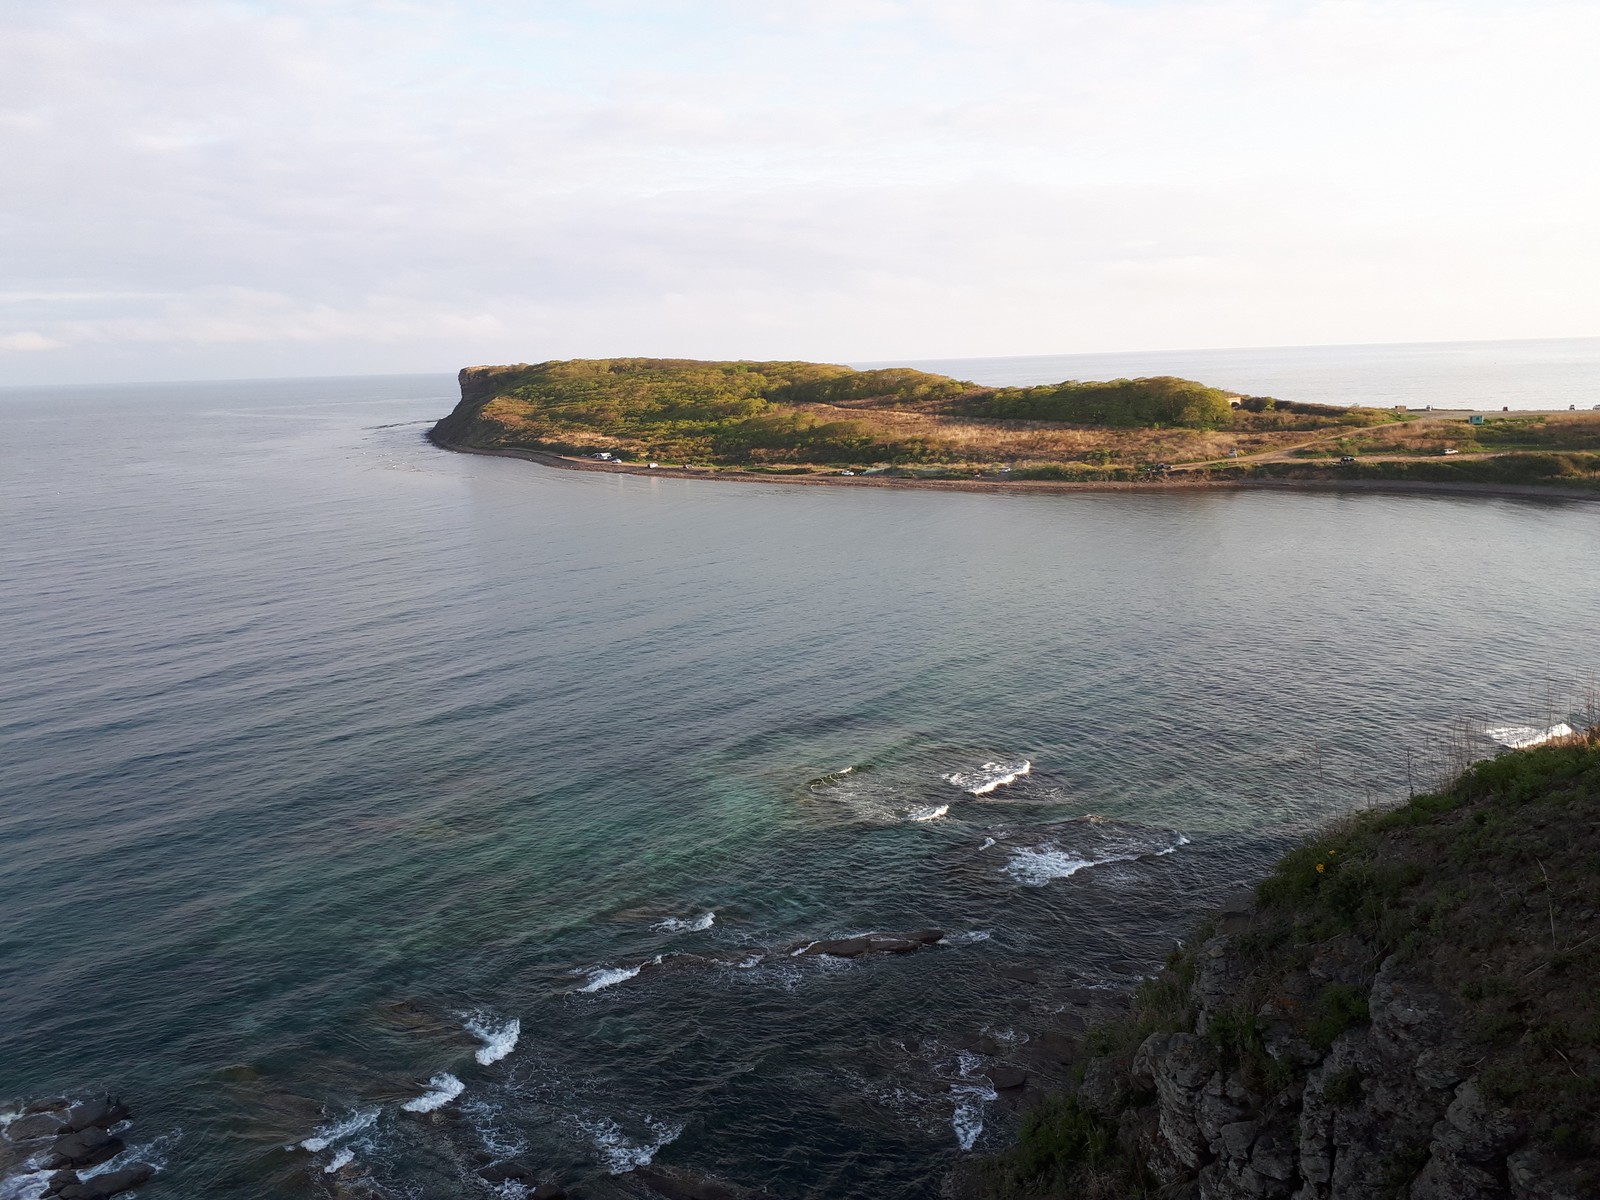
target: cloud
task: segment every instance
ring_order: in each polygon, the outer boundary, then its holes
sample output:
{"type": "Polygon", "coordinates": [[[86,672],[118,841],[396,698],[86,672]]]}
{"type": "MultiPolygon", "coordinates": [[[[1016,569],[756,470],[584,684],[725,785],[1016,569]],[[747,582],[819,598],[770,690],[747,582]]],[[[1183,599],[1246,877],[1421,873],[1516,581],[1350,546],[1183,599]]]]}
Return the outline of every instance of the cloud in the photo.
{"type": "Polygon", "coordinates": [[[271,363],[273,371],[451,368],[461,361],[617,352],[791,354],[863,359],[1176,346],[1582,334],[1600,329],[1600,300],[1586,283],[1600,268],[1600,163],[1571,149],[1574,114],[1600,110],[1600,81],[1584,59],[1600,30],[1600,9],[1565,3],[1045,2],[719,3],[266,3],[243,6],[67,1],[0,12],[0,153],[8,165],[0,214],[10,300],[0,295],[0,336],[56,344],[28,360],[36,372],[188,370],[173,363],[271,363]]]}
{"type": "Polygon", "coordinates": [[[35,331],[26,330],[0,335],[0,352],[20,352],[41,351],[62,348],[66,343],[45,336],[35,331]]]}

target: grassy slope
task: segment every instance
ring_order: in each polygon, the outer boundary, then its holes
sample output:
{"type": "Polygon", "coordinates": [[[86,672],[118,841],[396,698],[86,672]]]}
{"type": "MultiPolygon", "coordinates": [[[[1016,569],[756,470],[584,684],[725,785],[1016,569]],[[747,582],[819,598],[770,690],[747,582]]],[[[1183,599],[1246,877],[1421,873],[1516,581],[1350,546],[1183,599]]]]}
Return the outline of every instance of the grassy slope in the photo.
{"type": "Polygon", "coordinates": [[[900,473],[962,475],[1006,465],[1013,480],[1101,481],[1149,478],[1152,464],[1217,463],[1185,474],[1185,478],[1397,479],[1470,483],[1600,485],[1600,420],[1590,413],[1558,418],[1504,418],[1471,428],[1464,421],[1413,423],[1389,411],[1296,404],[1248,397],[1235,409],[1228,394],[1191,381],[1164,377],[995,389],[907,368],[863,371],[825,363],[618,359],[561,361],[509,368],[479,368],[464,372],[464,403],[436,431],[444,443],[486,448],[517,447],[580,455],[608,451],[621,457],[782,472],[877,467],[900,473]],[[1328,460],[1346,454],[1439,455],[1426,461],[1367,461],[1342,466],[1328,460]],[[1297,460],[1245,465],[1226,457],[1287,451],[1297,460]]]}
{"type": "MultiPolygon", "coordinates": [[[[1327,940],[1352,934],[1384,955],[1397,955],[1457,1005],[1454,1031],[1466,1041],[1488,1098],[1513,1110],[1538,1145],[1579,1162],[1600,1157],[1600,904],[1600,732],[1563,743],[1514,753],[1476,764],[1445,792],[1419,796],[1397,810],[1363,813],[1288,854],[1258,890],[1260,910],[1244,948],[1254,967],[1232,1019],[1215,1022],[1207,1033],[1228,1060],[1242,1064],[1268,1087],[1284,1086],[1283,1067],[1265,1052],[1252,1015],[1327,940]]],[[[1154,1188],[1117,1145],[1115,1130],[1065,1097],[1053,1097],[1026,1118],[1015,1150],[994,1166],[992,1194],[1008,1196],[1154,1196],[1154,1188]]],[[[1126,1059],[1150,1033],[1194,1029],[1188,998],[1198,948],[1211,931],[1205,928],[1160,980],[1143,985],[1129,1019],[1091,1031],[1089,1050],[1126,1059]]],[[[1300,1032],[1311,1045],[1326,1049],[1340,1032],[1366,1020],[1366,1000],[1360,989],[1330,983],[1300,1015],[1300,1032]]]]}

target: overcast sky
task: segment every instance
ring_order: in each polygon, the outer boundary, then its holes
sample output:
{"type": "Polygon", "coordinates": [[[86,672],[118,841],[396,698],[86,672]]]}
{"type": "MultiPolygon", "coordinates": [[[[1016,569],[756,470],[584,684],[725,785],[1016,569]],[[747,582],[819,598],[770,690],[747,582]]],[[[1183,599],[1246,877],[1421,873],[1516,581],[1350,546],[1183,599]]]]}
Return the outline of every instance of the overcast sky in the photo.
{"type": "Polygon", "coordinates": [[[1169,348],[1595,335],[1600,332],[1600,5],[1588,3],[982,0],[657,0],[653,2],[0,0],[0,384],[446,370],[470,363],[626,354],[876,360],[1169,348]]]}

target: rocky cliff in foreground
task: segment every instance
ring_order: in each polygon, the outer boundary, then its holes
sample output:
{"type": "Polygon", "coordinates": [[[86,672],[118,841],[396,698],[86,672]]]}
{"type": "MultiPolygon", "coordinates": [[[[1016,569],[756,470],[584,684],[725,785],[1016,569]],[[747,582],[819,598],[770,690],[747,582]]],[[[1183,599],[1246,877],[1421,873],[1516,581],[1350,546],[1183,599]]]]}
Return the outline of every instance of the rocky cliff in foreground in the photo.
{"type": "Polygon", "coordinates": [[[1026,1117],[1016,1149],[968,1178],[964,1192],[984,1196],[1185,1197],[1208,1200],[1579,1200],[1600,1194],[1600,733],[1480,762],[1444,793],[1417,797],[1401,809],[1356,817],[1287,856],[1268,880],[1219,916],[1139,994],[1131,1015],[1088,1035],[1073,1090],[1046,1098],[1026,1117]]]}

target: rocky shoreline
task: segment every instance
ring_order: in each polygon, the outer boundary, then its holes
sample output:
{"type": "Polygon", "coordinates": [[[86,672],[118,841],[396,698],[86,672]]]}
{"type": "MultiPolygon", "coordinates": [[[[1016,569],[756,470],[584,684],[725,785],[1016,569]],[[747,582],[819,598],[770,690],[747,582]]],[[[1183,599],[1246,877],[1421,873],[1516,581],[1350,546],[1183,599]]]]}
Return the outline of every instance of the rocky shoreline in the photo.
{"type": "Polygon", "coordinates": [[[123,1135],[131,1125],[129,1108],[110,1096],[73,1103],[63,1096],[30,1101],[0,1129],[0,1172],[20,1168],[22,1173],[46,1176],[40,1196],[46,1200],[106,1200],[148,1182],[157,1172],[152,1165],[136,1160],[120,1166],[109,1165],[128,1149],[123,1135]]]}
{"type": "Polygon", "coordinates": [[[1346,493],[1419,494],[1592,501],[1600,503],[1600,491],[1539,485],[1352,479],[1186,479],[1171,477],[1144,482],[977,479],[937,479],[891,475],[778,474],[732,469],[661,467],[576,458],[545,451],[498,447],[476,447],[444,437],[436,426],[424,433],[427,440],[438,448],[468,454],[519,459],[565,470],[660,478],[689,478],[725,482],[863,488],[906,488],[924,490],[1013,494],[1060,493],[1168,493],[1172,492],[1278,490],[1346,493]]]}
{"type": "Polygon", "coordinates": [[[1600,956],[1600,907],[1594,903],[1592,868],[1600,837],[1600,731],[1477,764],[1448,791],[1350,820],[1288,855],[1261,887],[1226,904],[1160,975],[1139,988],[1129,1013],[1062,1047],[1073,1068],[1067,1086],[1042,1098],[1010,1154],[958,1173],[956,1193],[967,1198],[1074,1196],[1224,1200],[1580,1200],[1600,1194],[1600,1037],[1592,988],[1600,956]]]}

